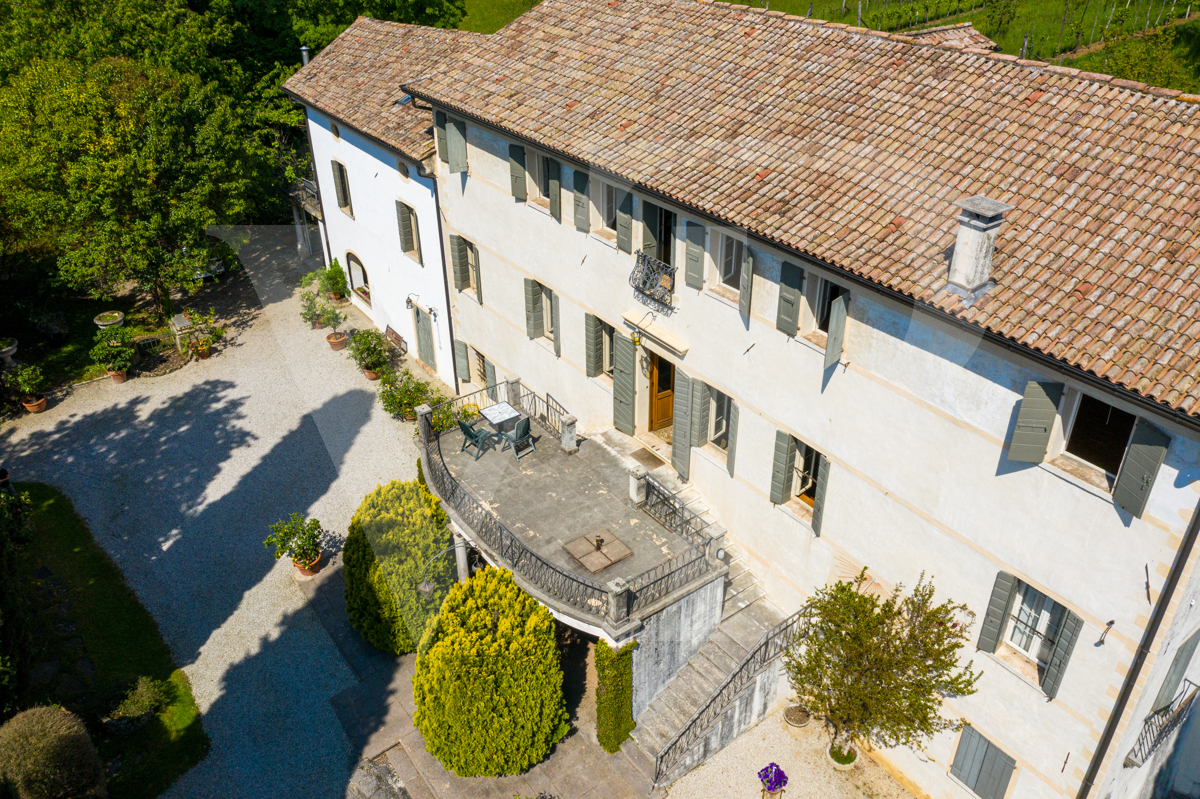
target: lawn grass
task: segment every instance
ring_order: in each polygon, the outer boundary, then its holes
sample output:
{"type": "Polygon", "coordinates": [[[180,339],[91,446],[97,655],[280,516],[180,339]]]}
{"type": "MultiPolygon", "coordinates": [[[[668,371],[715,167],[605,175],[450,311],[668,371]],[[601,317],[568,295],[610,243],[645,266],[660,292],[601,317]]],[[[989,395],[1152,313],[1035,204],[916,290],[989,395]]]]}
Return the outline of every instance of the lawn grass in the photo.
{"type": "Polygon", "coordinates": [[[488,34],[496,32],[514,19],[536,6],[539,0],[466,0],[466,15],[458,25],[458,29],[488,34]]]}
{"type": "Polygon", "coordinates": [[[64,673],[86,683],[85,668],[79,666],[84,657],[93,663],[96,677],[83,693],[70,698],[56,692],[62,678],[32,687],[27,705],[58,703],[83,717],[106,764],[120,762],[108,777],[109,795],[115,799],[149,799],[158,795],[207,754],[209,744],[186,675],[176,667],[154,621],[63,494],[44,483],[22,483],[17,490],[28,491],[33,502],[34,541],[19,554],[19,568],[34,604],[35,644],[34,663],[58,660],[64,673]],[[119,735],[106,729],[100,720],[112,711],[140,675],[168,682],[171,701],[149,724],[134,732],[119,735]],[[70,603],[65,612],[61,610],[63,601],[70,603]]]}

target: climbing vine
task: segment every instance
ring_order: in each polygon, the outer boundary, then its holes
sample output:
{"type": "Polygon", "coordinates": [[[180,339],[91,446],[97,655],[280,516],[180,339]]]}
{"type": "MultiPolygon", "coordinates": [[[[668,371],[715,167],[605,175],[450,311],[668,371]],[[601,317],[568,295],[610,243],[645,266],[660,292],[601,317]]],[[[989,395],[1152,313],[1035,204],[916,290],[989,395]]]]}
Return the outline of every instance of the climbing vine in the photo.
{"type": "Polygon", "coordinates": [[[617,752],[635,726],[632,714],[632,655],[638,644],[635,640],[615,651],[602,639],[595,645],[595,661],[598,678],[597,693],[597,738],[602,747],[611,754],[617,752]]]}

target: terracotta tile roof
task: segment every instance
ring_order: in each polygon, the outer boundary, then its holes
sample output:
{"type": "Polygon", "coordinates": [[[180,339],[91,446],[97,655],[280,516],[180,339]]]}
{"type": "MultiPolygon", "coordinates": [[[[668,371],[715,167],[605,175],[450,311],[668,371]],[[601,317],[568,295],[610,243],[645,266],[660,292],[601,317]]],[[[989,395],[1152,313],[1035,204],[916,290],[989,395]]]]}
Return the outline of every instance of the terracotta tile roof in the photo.
{"type": "Polygon", "coordinates": [[[408,86],[420,95],[534,141],[930,305],[1190,415],[1200,416],[1200,142],[1200,98],[950,44],[917,47],[907,38],[737,6],[681,0],[548,0],[474,48],[408,86]],[[948,250],[956,237],[955,200],[980,194],[1014,205],[1000,233],[993,277],[999,285],[970,307],[945,290],[948,250]]]}
{"type": "Polygon", "coordinates": [[[418,76],[464,47],[469,47],[484,38],[481,34],[389,22],[360,17],[335,40],[285,83],[284,88],[303,101],[394,147],[411,158],[422,160],[433,152],[431,111],[396,102],[405,96],[400,83],[418,76]]]}
{"type": "Polygon", "coordinates": [[[971,22],[965,22],[952,25],[947,25],[910,32],[906,34],[916,43],[933,45],[952,42],[959,43],[964,47],[972,47],[995,51],[1000,49],[1000,45],[976,30],[971,22]]]}

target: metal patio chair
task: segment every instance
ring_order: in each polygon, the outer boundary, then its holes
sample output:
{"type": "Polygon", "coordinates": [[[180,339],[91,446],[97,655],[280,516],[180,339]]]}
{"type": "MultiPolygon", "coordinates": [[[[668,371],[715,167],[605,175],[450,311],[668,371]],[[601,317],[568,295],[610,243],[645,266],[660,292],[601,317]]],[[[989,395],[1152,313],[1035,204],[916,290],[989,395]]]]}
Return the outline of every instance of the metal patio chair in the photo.
{"type": "Polygon", "coordinates": [[[475,430],[472,426],[460,420],[458,424],[463,436],[463,444],[459,451],[466,451],[468,446],[475,446],[474,460],[478,460],[483,453],[485,446],[490,442],[492,438],[491,434],[481,430],[475,430]]]}
{"type": "Polygon", "coordinates": [[[501,451],[510,446],[514,453],[514,457],[517,461],[527,453],[537,451],[532,438],[530,421],[529,417],[522,417],[515,425],[512,431],[499,433],[504,442],[501,451]],[[518,447],[528,445],[524,452],[518,453],[518,447]]]}

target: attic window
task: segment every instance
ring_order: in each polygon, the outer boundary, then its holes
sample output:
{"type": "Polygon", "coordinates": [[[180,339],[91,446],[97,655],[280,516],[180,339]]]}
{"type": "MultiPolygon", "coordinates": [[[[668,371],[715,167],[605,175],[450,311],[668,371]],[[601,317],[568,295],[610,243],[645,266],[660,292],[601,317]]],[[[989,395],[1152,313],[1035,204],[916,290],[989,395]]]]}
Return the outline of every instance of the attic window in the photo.
{"type": "Polygon", "coordinates": [[[1068,453],[1115,476],[1119,471],[1135,421],[1133,415],[1085,394],[1081,398],[1079,406],[1066,447],[1068,453]]]}
{"type": "Polygon", "coordinates": [[[410,178],[410,171],[409,166],[402,160],[397,162],[398,171],[402,177],[407,179],[410,178]]]}
{"type": "Polygon", "coordinates": [[[335,123],[330,123],[330,131],[335,139],[340,139],[340,130],[339,126],[335,123]]]}
{"type": "Polygon", "coordinates": [[[406,105],[411,104],[412,98],[410,94],[405,94],[396,100],[396,105],[406,105]]]}

